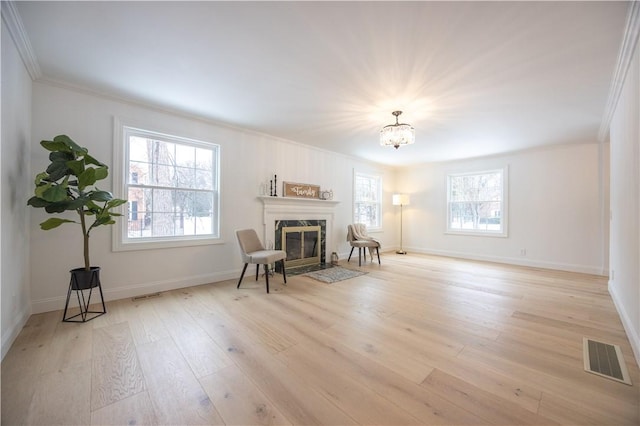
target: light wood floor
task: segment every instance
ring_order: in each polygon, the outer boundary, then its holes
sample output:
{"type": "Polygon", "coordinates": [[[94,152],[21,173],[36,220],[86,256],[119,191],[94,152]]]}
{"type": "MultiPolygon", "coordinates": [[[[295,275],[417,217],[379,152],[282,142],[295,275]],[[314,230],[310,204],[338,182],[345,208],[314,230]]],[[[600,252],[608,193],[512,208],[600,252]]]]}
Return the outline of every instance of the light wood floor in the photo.
{"type": "MultiPolygon", "coordinates": [[[[33,315],[2,363],[2,424],[315,424],[338,425],[365,424],[505,424],[578,424],[611,425],[640,423],[638,367],[602,277],[427,256],[384,254],[381,267],[372,262],[361,268],[367,275],[329,285],[301,276],[290,277],[285,287],[279,274],[272,279],[272,294],[265,294],[263,281],[254,282],[250,273],[239,291],[231,281],[163,293],[160,297],[140,301],[122,300],[108,303],[108,314],[84,325],[61,323],[61,312],[33,315]],[[634,385],[628,386],[583,372],[582,336],[621,345],[634,385]]],[[[346,266],[357,269],[353,261],[346,266]]]]}

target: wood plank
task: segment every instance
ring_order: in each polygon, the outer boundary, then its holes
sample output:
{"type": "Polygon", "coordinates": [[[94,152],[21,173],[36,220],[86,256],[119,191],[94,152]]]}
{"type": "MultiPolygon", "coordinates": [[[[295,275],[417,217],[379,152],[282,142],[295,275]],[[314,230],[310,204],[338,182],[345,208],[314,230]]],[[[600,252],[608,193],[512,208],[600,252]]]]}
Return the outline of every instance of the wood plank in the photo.
{"type": "Polygon", "coordinates": [[[112,404],[96,410],[91,413],[91,424],[94,425],[148,425],[159,424],[154,412],[153,407],[147,391],[144,391],[139,393],[118,401],[112,404]]]}
{"type": "Polygon", "coordinates": [[[140,345],[161,340],[170,336],[169,332],[161,320],[154,307],[152,299],[142,299],[131,303],[126,312],[127,321],[129,324],[134,341],[136,345],[140,345]]]}
{"type": "Polygon", "coordinates": [[[141,392],[146,388],[128,323],[112,324],[94,330],[93,349],[91,403],[91,410],[93,411],[141,392]]]}
{"type": "Polygon", "coordinates": [[[320,336],[319,340],[311,345],[305,343],[289,349],[277,356],[281,356],[297,352],[308,358],[316,356],[326,365],[318,370],[322,372],[329,370],[333,371],[337,374],[348,376],[395,404],[417,419],[423,424],[472,424],[477,425],[485,423],[482,419],[469,412],[462,407],[456,406],[440,396],[413,382],[400,376],[388,368],[357,353],[346,347],[340,342],[327,336],[320,336]]]}
{"type": "Polygon", "coordinates": [[[201,384],[211,399],[226,424],[267,425],[293,425],[290,421],[277,409],[267,396],[263,394],[243,372],[235,364],[222,369],[211,375],[200,379],[201,384]]]}
{"type": "MultiPolygon", "coordinates": [[[[90,423],[91,368],[91,362],[87,361],[65,370],[60,370],[40,375],[36,384],[36,390],[30,405],[29,412],[25,424],[34,425],[86,425],[90,423]]],[[[7,394],[3,393],[3,399],[7,394]]]]}
{"type": "Polygon", "coordinates": [[[449,400],[460,406],[466,407],[471,411],[492,424],[511,424],[528,425],[555,424],[551,420],[533,413],[509,401],[477,387],[461,379],[437,369],[432,372],[421,385],[432,389],[449,400]]]}
{"type": "Polygon", "coordinates": [[[155,312],[161,319],[166,329],[197,378],[204,377],[213,373],[231,364],[229,356],[217,345],[213,341],[203,329],[193,323],[193,319],[180,301],[190,298],[188,290],[177,292],[166,293],[163,297],[152,301],[155,312]]]}
{"type": "Polygon", "coordinates": [[[199,298],[191,301],[201,305],[199,309],[194,304],[190,312],[197,323],[219,344],[223,345],[234,362],[264,395],[268,395],[271,400],[287,419],[295,424],[315,425],[330,424],[350,425],[355,424],[354,420],[313,389],[309,388],[302,380],[288,370],[279,360],[275,359],[270,351],[259,342],[250,337],[242,325],[234,322],[235,313],[226,312],[211,292],[201,292],[199,298]]]}
{"type": "Polygon", "coordinates": [[[335,405],[344,411],[348,411],[351,417],[360,424],[377,425],[402,424],[421,424],[420,420],[412,416],[407,412],[368,388],[349,376],[325,367],[323,360],[298,351],[296,347],[292,347],[278,354],[278,358],[286,360],[287,367],[295,374],[306,382],[308,386],[317,390],[335,405]]]}
{"type": "Polygon", "coordinates": [[[204,424],[215,425],[225,424],[211,401],[173,341],[169,338],[138,346],[137,350],[148,387],[148,392],[159,424],[171,424],[194,425],[204,424]]]}
{"type": "Polygon", "coordinates": [[[92,339],[93,335],[92,330],[88,327],[83,327],[83,324],[68,323],[60,321],[56,322],[57,326],[52,337],[52,341],[48,348],[48,354],[41,371],[43,373],[48,373],[69,368],[73,368],[76,364],[91,360],[92,354],[92,339]],[[74,348],[70,352],[69,348],[74,348]]]}
{"type": "Polygon", "coordinates": [[[37,384],[41,369],[48,358],[50,348],[57,325],[61,318],[61,313],[57,311],[31,316],[2,361],[1,368],[1,390],[2,396],[1,423],[9,425],[20,424],[25,424],[33,397],[37,389],[37,384]]]}

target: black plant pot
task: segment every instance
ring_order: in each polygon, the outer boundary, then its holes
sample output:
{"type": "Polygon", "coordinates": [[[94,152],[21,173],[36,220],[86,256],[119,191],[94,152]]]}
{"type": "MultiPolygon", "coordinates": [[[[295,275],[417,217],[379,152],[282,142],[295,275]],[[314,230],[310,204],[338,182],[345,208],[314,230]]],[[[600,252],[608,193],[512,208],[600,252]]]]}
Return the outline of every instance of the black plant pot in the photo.
{"type": "Polygon", "coordinates": [[[71,277],[63,316],[63,322],[85,322],[95,318],[106,313],[106,308],[103,296],[100,279],[100,267],[90,267],[89,272],[83,268],[77,268],[70,270],[71,277]],[[72,291],[75,291],[77,297],[80,313],[67,318],[67,312],[72,291]],[[101,299],[102,311],[89,311],[92,296],[94,288],[97,288],[101,299]]]}
{"type": "Polygon", "coordinates": [[[100,267],[90,267],[90,270],[88,271],[83,268],[77,268],[70,270],[72,290],[81,290],[90,289],[96,287],[100,285],[100,267]]]}

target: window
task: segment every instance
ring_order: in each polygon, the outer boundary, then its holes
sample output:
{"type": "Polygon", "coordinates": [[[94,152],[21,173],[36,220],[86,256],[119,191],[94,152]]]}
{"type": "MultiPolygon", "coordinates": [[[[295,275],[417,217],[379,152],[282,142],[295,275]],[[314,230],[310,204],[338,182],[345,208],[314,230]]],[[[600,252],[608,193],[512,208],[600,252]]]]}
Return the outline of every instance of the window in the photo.
{"type": "Polygon", "coordinates": [[[447,226],[447,231],[454,233],[507,236],[506,184],[507,180],[507,168],[502,169],[480,172],[448,175],[447,226]]]}
{"type": "Polygon", "coordinates": [[[159,245],[170,246],[208,243],[219,237],[219,145],[123,126],[122,130],[121,155],[124,171],[118,175],[125,178],[121,186],[128,201],[128,220],[121,223],[122,229],[114,248],[122,250],[144,248],[145,244],[155,248],[159,245]]]}
{"type": "Polygon", "coordinates": [[[381,229],[381,198],[382,191],[381,176],[366,174],[355,172],[354,177],[354,223],[365,223],[369,229],[381,229]]]}

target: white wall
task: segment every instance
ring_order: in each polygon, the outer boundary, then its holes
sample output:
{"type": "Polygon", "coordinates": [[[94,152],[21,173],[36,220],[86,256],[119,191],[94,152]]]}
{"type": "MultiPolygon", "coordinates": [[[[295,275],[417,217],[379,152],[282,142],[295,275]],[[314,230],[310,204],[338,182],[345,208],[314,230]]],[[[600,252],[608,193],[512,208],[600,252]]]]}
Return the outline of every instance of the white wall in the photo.
{"type": "Polygon", "coordinates": [[[610,274],[609,289],[633,347],[637,362],[640,364],[640,180],[640,44],[637,45],[610,128],[611,172],[610,274]]]}
{"type": "Polygon", "coordinates": [[[2,96],[1,105],[1,144],[2,148],[0,172],[1,176],[1,261],[1,311],[2,357],[6,354],[15,338],[30,315],[29,271],[29,223],[26,202],[32,190],[30,186],[29,157],[31,134],[31,96],[32,86],[31,79],[21,59],[13,41],[3,21],[1,37],[1,92],[2,96]]]}
{"type": "Polygon", "coordinates": [[[402,191],[411,194],[411,203],[404,211],[404,246],[408,251],[432,253],[474,259],[486,260],[587,273],[602,274],[605,267],[602,225],[602,195],[600,190],[599,147],[595,142],[591,144],[569,145],[456,162],[426,164],[399,172],[397,181],[402,191]],[[447,173],[490,170],[508,166],[508,237],[483,237],[446,234],[446,180],[447,173]],[[526,249],[526,256],[520,255],[521,249],[526,249]]]}
{"type": "MultiPolygon", "coordinates": [[[[341,202],[335,209],[335,224],[332,237],[339,247],[327,247],[328,251],[347,252],[346,227],[352,220],[352,191],[353,169],[382,173],[385,184],[385,212],[393,212],[390,204],[395,175],[393,170],[340,155],[261,135],[106,97],[41,83],[33,83],[33,121],[31,151],[34,174],[47,165],[47,154],[36,142],[64,133],[89,150],[93,156],[108,164],[113,162],[113,127],[114,117],[139,123],[154,130],[221,144],[221,212],[221,232],[224,244],[192,247],[120,252],[111,252],[111,231],[100,227],[91,234],[92,263],[102,267],[101,277],[107,300],[234,278],[239,277],[241,264],[234,230],[254,226],[262,236],[262,204],[257,198],[260,185],[276,173],[279,180],[317,184],[334,190],[334,199],[341,202]]],[[[38,312],[62,308],[68,285],[69,270],[82,265],[81,234],[68,225],[49,231],[40,231],[37,225],[47,217],[42,210],[33,210],[31,222],[32,289],[33,311],[38,312]]],[[[376,235],[387,246],[396,239],[392,213],[384,217],[384,232],[376,235]]],[[[112,190],[110,175],[103,189],[112,190]]]]}

